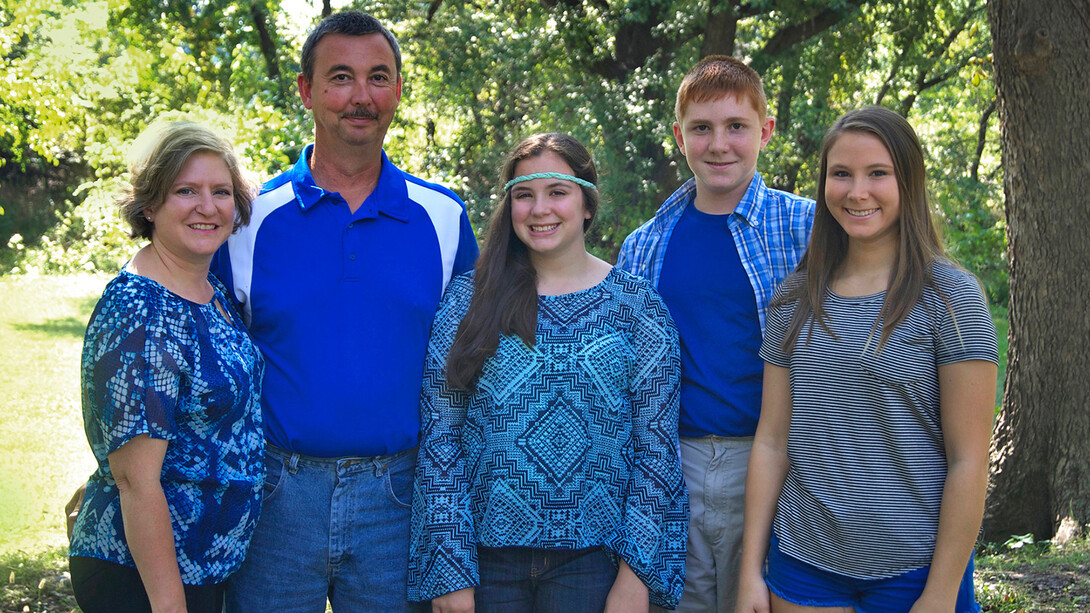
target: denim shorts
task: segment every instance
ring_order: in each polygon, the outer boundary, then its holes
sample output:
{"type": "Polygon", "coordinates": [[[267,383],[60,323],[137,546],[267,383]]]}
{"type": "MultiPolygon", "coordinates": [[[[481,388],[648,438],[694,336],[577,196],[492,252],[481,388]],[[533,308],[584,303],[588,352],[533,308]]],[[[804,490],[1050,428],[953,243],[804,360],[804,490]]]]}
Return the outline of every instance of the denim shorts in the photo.
{"type": "MultiPolygon", "coordinates": [[[[927,566],[888,578],[870,580],[853,578],[823,570],[788,555],[779,550],[777,537],[773,536],[770,544],[765,575],[765,579],[770,591],[788,602],[803,606],[820,607],[853,607],[856,613],[907,613],[922,593],[930,570],[927,566]]],[[[975,600],[973,581],[974,562],[971,557],[962,578],[954,613],[978,613],[981,609],[975,600]]]]}
{"type": "Polygon", "coordinates": [[[600,613],[604,608],[607,596],[616,578],[617,570],[608,551],[600,547],[573,550],[518,547],[488,548],[478,546],[478,565],[481,583],[475,590],[475,613],[600,613]]]}
{"type": "Polygon", "coordinates": [[[267,475],[261,513],[247,556],[239,571],[228,580],[226,597],[228,613],[272,611],[279,613],[325,613],[327,597],[334,612],[385,613],[421,610],[407,601],[407,574],[412,492],[417,453],[415,448],[387,456],[332,458],[315,458],[295,454],[270,445],[266,454],[267,475]]]}

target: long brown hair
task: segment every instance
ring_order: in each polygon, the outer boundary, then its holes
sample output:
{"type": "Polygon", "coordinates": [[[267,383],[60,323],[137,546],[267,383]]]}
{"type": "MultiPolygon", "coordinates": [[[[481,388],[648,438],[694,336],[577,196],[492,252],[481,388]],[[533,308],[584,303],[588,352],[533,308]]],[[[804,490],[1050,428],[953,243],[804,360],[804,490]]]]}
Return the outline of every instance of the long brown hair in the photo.
{"type": "Polygon", "coordinates": [[[897,325],[904,321],[921,296],[924,288],[930,286],[945,298],[932,282],[932,263],[938,259],[948,260],[932,218],[927,191],[923,149],[913,128],[903,117],[885,108],[869,106],[848,112],[840,117],[826,133],[821,149],[815,220],[809,246],[796,271],[796,275],[804,275],[772,306],[798,301],[783,344],[783,351],[790,353],[808,320],[811,326],[815,320],[829,333],[824,306],[826,290],[847,256],[848,237],[829,211],[825,196],[829,151],[842,134],[852,132],[873,135],[882,142],[892,158],[900,201],[900,212],[898,221],[899,245],[881,310],[875,328],[882,321],[882,330],[875,352],[879,351],[897,325]]]}
{"type": "MultiPolygon", "coordinates": [[[[447,378],[452,387],[472,390],[486,360],[496,353],[500,334],[517,335],[530,347],[534,344],[537,321],[537,301],[536,272],[531,263],[526,247],[514,232],[511,214],[511,192],[506,189],[502,200],[490,219],[485,242],[476,265],[474,293],[466,314],[460,324],[447,359],[447,378]]],[[[557,154],[571,167],[573,176],[597,184],[596,167],[587,149],[571,136],[557,132],[532,135],[520,142],[507,158],[500,177],[501,188],[514,177],[515,167],[520,161],[538,156],[548,151],[557,154]]],[[[583,224],[584,232],[589,228],[598,210],[599,198],[596,190],[581,186],[585,210],[591,215],[583,224]]]]}

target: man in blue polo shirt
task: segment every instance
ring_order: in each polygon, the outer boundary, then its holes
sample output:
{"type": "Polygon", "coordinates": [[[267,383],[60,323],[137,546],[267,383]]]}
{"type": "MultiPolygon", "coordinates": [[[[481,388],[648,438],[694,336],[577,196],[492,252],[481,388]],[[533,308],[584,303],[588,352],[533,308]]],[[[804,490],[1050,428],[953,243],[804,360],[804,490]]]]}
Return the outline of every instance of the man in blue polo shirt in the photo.
{"type": "Polygon", "coordinates": [[[684,588],[678,611],[709,613],[734,613],[740,560],[746,469],[759,415],[764,364],[758,354],[764,333],[766,308],[776,287],[794,268],[806,249],[814,217],[814,201],[767,187],[756,169],[759,153],[772,136],[775,120],[766,114],[767,102],[759,74],[740,61],[728,56],[708,56],[696,64],[683,79],[678,91],[673,128],[676,142],[694,176],[665,201],[656,214],[624,240],[617,266],[650,279],[663,297],[678,327],[682,356],[679,429],[683,473],[689,492],[691,513],[684,588]]]}
{"type": "Polygon", "coordinates": [[[269,182],[255,201],[252,219],[219,253],[214,268],[238,301],[249,329],[267,359],[262,406],[268,448],[264,506],[245,562],[227,586],[228,611],[324,612],[327,596],[334,611],[408,611],[406,582],[410,511],[419,426],[419,400],[425,351],[435,310],[449,278],[471,268],[479,252],[462,201],[449,190],[403,173],[386,158],[382,144],[401,96],[401,57],[395,37],[370,15],[352,11],[333,14],[319,24],[304,43],[298,86],[303,105],[314,114],[315,139],[292,168],[269,182]]]}

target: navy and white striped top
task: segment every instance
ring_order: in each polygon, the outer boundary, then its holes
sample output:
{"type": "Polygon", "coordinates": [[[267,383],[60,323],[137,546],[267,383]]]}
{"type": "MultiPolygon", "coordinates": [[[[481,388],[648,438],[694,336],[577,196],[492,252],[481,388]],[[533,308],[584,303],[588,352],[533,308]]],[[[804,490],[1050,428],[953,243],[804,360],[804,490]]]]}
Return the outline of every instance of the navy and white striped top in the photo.
{"type": "MultiPolygon", "coordinates": [[[[969,360],[998,361],[996,332],[980,285],[971,274],[941,261],[933,265],[933,280],[950,305],[930,287],[880,350],[875,351],[882,326],[870,335],[886,294],[847,298],[828,292],[825,306],[834,339],[821,325],[804,326],[791,355],[780,349],[794,311],[794,303],[770,308],[761,356],[766,362],[790,369],[792,408],[788,445],[790,466],[778,503],[773,527],[782,552],[827,571],[862,579],[889,577],[930,564],[935,545],[942,492],[947,470],[941,421],[938,366],[969,360]]],[[[777,291],[777,296],[804,279],[796,273],[777,291]]]]}

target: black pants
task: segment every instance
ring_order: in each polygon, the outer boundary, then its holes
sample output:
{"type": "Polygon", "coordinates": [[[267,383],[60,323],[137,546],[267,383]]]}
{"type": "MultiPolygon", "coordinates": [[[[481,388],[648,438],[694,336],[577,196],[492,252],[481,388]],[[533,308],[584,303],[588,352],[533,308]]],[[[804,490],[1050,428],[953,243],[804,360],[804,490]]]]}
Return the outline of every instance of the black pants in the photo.
{"type": "MultiPolygon", "coordinates": [[[[84,613],[152,613],[150,602],[137,569],[94,558],[74,556],[69,559],[73,590],[78,604],[84,613]]],[[[223,605],[224,583],[195,586],[183,585],[188,613],[220,613],[223,605]]]]}

